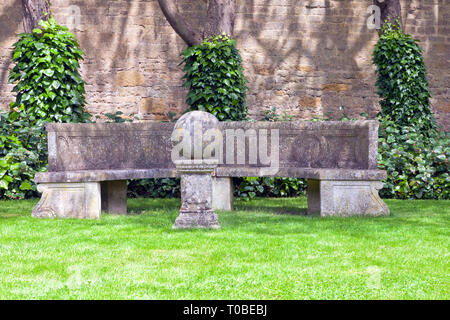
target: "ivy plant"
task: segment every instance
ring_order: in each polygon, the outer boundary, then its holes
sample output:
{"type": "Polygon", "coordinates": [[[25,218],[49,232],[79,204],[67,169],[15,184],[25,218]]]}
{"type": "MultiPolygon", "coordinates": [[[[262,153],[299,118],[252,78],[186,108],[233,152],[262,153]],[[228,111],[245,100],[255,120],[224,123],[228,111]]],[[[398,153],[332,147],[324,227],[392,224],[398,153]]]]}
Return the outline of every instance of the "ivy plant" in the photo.
{"type": "Polygon", "coordinates": [[[46,122],[43,120],[32,121],[28,118],[19,118],[11,117],[12,113],[0,113],[0,199],[22,199],[37,196],[36,187],[34,180],[34,176],[36,172],[47,170],[47,140],[44,128],[46,122]]]}
{"type": "Polygon", "coordinates": [[[398,24],[386,23],[373,53],[373,61],[377,68],[378,78],[376,82],[382,110],[382,114],[389,117],[394,123],[401,127],[413,126],[425,133],[428,130],[436,128],[436,122],[430,104],[429,100],[431,96],[427,76],[427,72],[422,53],[423,49],[410,35],[403,33],[398,24]]]}
{"type": "Polygon", "coordinates": [[[90,114],[85,111],[85,84],[79,73],[79,61],[83,59],[84,53],[75,37],[66,27],[58,25],[53,17],[46,21],[40,21],[40,28],[36,28],[30,34],[24,33],[19,35],[20,39],[15,43],[12,58],[15,65],[9,76],[9,82],[15,84],[13,91],[17,93],[16,100],[10,106],[13,112],[24,113],[28,115],[32,121],[40,119],[51,122],[85,122],[90,118],[90,114]]]}
{"type": "Polygon", "coordinates": [[[376,83],[381,103],[379,141],[379,160],[380,168],[386,170],[389,175],[380,194],[385,197],[405,199],[450,199],[450,180],[449,176],[450,168],[448,157],[450,150],[450,137],[448,133],[438,131],[436,122],[429,101],[431,96],[428,84],[426,67],[423,60],[422,50],[417,41],[407,34],[403,33],[397,24],[386,23],[373,53],[373,61],[377,67],[378,79],[376,83]]]}
{"type": "Polygon", "coordinates": [[[245,78],[242,65],[242,59],[236,45],[235,40],[225,35],[219,35],[204,40],[201,45],[193,46],[186,49],[182,54],[182,64],[184,64],[184,86],[190,91],[187,95],[186,103],[190,106],[190,111],[197,110],[209,112],[216,116],[221,121],[239,121],[247,119],[247,108],[246,101],[247,81],[245,78]]]}

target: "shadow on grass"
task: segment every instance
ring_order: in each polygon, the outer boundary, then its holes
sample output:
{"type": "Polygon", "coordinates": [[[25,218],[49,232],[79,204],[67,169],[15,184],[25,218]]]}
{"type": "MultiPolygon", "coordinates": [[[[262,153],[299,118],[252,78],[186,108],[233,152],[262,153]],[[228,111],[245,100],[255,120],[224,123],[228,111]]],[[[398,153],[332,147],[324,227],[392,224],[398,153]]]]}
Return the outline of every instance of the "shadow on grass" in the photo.
{"type": "Polygon", "coordinates": [[[236,211],[247,212],[261,212],[274,214],[281,215],[295,215],[306,216],[307,214],[307,210],[306,208],[294,207],[280,207],[266,206],[256,205],[242,206],[238,205],[240,206],[236,206],[236,211]]]}
{"type": "MultiPolygon", "coordinates": [[[[306,215],[306,199],[302,198],[295,199],[258,199],[247,202],[236,200],[236,211],[229,212],[223,211],[218,212],[220,223],[223,229],[207,231],[201,229],[191,230],[193,232],[203,232],[207,234],[211,232],[229,233],[235,230],[246,233],[280,236],[292,234],[309,234],[329,232],[357,239],[370,239],[376,241],[379,237],[387,232],[395,232],[398,236],[407,231],[419,235],[428,229],[435,229],[435,233],[441,236],[447,236],[449,217],[448,201],[412,201],[386,200],[392,212],[389,217],[329,217],[323,218],[318,215],[306,215]]],[[[42,224],[58,228],[66,227],[83,229],[90,226],[95,226],[101,228],[111,226],[118,227],[122,226],[133,232],[152,232],[168,234],[173,233],[172,226],[177,216],[180,205],[180,199],[156,199],[140,198],[128,200],[129,215],[111,215],[103,213],[101,220],[94,221],[57,219],[54,221],[32,220],[37,226],[42,224]]],[[[4,222],[14,223],[17,218],[28,218],[36,201],[3,202],[0,206],[0,219],[4,222]]],[[[180,232],[191,232],[188,230],[180,230],[180,232]]]]}
{"type": "Polygon", "coordinates": [[[136,198],[127,201],[127,205],[129,213],[138,215],[141,214],[151,212],[155,210],[162,211],[160,210],[168,211],[172,211],[177,212],[179,209],[182,201],[178,198],[174,198],[162,199],[137,198],[136,198]]]}

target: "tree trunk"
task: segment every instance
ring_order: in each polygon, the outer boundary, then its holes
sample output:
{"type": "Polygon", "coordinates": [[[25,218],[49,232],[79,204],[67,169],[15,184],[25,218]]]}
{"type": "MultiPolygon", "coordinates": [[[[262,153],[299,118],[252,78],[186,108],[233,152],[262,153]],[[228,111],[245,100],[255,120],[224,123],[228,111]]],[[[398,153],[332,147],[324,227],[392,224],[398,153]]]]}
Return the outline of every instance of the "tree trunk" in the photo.
{"type": "Polygon", "coordinates": [[[202,43],[202,35],[200,31],[192,29],[187,23],[184,18],[179,12],[174,0],[157,0],[165,16],[169,23],[178,35],[190,46],[196,45],[202,43]]]}
{"type": "Polygon", "coordinates": [[[235,18],[235,0],[209,0],[207,15],[207,19],[203,33],[204,38],[224,33],[230,36],[234,35],[233,34],[235,18]]]}
{"type": "Polygon", "coordinates": [[[176,32],[186,43],[189,46],[201,44],[204,39],[213,35],[218,35],[224,33],[231,36],[233,35],[235,16],[235,0],[209,0],[208,2],[207,17],[203,28],[197,29],[192,28],[186,21],[186,19],[180,14],[176,5],[176,0],[157,0],[167,20],[176,32]]]}
{"type": "Polygon", "coordinates": [[[380,7],[381,11],[381,27],[383,27],[386,21],[393,24],[397,23],[397,19],[400,26],[401,28],[402,26],[402,20],[401,7],[400,0],[374,0],[374,4],[380,7]]]}
{"type": "Polygon", "coordinates": [[[23,23],[24,29],[26,33],[30,33],[33,29],[37,28],[40,20],[47,20],[50,8],[48,0],[22,0],[23,23]]]}

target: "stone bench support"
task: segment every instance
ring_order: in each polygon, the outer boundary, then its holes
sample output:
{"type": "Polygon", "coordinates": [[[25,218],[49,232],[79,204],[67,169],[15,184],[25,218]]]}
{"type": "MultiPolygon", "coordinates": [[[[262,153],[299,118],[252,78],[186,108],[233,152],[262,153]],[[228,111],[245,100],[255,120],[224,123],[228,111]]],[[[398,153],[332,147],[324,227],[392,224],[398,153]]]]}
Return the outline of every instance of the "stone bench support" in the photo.
{"type": "Polygon", "coordinates": [[[379,181],[363,181],[315,180],[309,179],[307,191],[308,214],[320,213],[321,217],[332,216],[356,216],[361,215],[372,216],[389,215],[389,209],[379,196],[378,192],[384,185],[379,181]]]}
{"type": "Polygon", "coordinates": [[[41,199],[32,211],[32,216],[38,218],[67,218],[90,219],[99,219],[101,215],[101,190],[100,183],[96,182],[86,182],[82,183],[44,183],[38,185],[38,191],[42,193],[41,199]]]}
{"type": "Polygon", "coordinates": [[[104,181],[104,182],[58,183],[42,183],[38,185],[38,191],[42,193],[41,199],[32,212],[32,216],[38,218],[69,218],[92,219],[99,219],[102,211],[114,214],[127,214],[127,181],[104,181]]]}
{"type": "Polygon", "coordinates": [[[115,214],[127,214],[127,180],[121,180],[119,181],[105,181],[101,183],[101,207],[103,212],[115,214]]]}

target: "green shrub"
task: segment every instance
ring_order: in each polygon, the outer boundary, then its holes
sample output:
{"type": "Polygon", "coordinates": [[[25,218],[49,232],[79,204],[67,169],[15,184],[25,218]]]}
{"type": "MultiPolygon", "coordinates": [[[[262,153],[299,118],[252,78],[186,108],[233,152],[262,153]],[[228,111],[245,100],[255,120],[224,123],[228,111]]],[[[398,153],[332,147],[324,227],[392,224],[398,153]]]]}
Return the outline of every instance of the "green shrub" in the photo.
{"type": "Polygon", "coordinates": [[[295,197],[303,195],[306,189],[306,180],[295,178],[280,178],[258,177],[245,177],[243,178],[238,178],[234,179],[235,189],[235,195],[243,200],[249,200],[255,197],[295,197]]]}
{"type": "Polygon", "coordinates": [[[246,84],[247,82],[243,73],[242,60],[234,41],[225,35],[221,35],[205,39],[201,45],[189,47],[182,54],[184,66],[184,86],[189,89],[186,102],[190,107],[189,111],[198,110],[212,113],[221,121],[239,121],[247,119],[246,93],[247,89],[246,84]]]}
{"type": "Polygon", "coordinates": [[[427,74],[422,54],[422,48],[408,35],[403,33],[397,25],[386,24],[374,51],[374,62],[377,66],[378,79],[376,83],[381,100],[382,111],[379,115],[380,122],[379,141],[379,158],[380,168],[387,170],[388,177],[381,192],[381,196],[404,199],[449,199],[450,187],[449,173],[450,169],[448,158],[450,141],[448,133],[438,133],[436,122],[429,102],[430,92],[428,87],[427,74]]]}
{"type": "Polygon", "coordinates": [[[84,83],[78,71],[79,67],[79,61],[83,59],[83,53],[74,35],[65,27],[58,25],[54,19],[50,17],[49,21],[40,21],[41,29],[35,29],[29,34],[21,34],[18,42],[14,44],[13,60],[16,64],[10,73],[9,82],[16,84],[13,91],[17,93],[16,101],[9,105],[14,111],[28,115],[30,121],[41,119],[51,122],[86,122],[91,116],[84,110],[85,102],[84,94],[85,92],[84,83]]]}
{"type": "MultiPolygon", "coordinates": [[[[189,111],[198,110],[212,113],[221,121],[238,121],[247,119],[246,94],[246,81],[243,74],[242,61],[234,40],[222,35],[206,39],[201,45],[188,48],[182,54],[185,74],[183,78],[185,87],[189,89],[186,101],[190,107],[189,111]]],[[[128,196],[133,197],[143,196],[157,198],[180,197],[180,179],[163,178],[161,179],[154,179],[132,180],[128,182],[128,196]]],[[[120,115],[114,118],[114,122],[122,122],[120,115]]]]}
{"type": "Polygon", "coordinates": [[[28,118],[23,118],[17,119],[13,114],[5,113],[0,115],[0,199],[23,199],[37,196],[36,186],[34,182],[34,176],[36,172],[47,170],[47,139],[44,128],[45,124],[44,120],[32,121],[28,118]]]}
{"type": "Polygon", "coordinates": [[[424,134],[412,126],[400,128],[397,124],[388,118],[381,118],[379,145],[379,160],[380,168],[387,171],[388,177],[380,194],[384,197],[388,198],[409,199],[450,199],[450,176],[449,178],[450,167],[448,156],[450,152],[450,135],[447,133],[440,133],[434,130],[424,134]]]}
{"type": "Polygon", "coordinates": [[[391,24],[387,23],[384,27],[378,42],[375,47],[373,54],[373,61],[377,68],[378,78],[376,84],[378,88],[378,92],[383,115],[388,116],[394,123],[400,127],[405,127],[413,126],[425,133],[431,129],[436,128],[436,124],[429,100],[431,95],[428,84],[426,67],[424,61],[422,53],[423,49],[418,44],[410,35],[404,34],[397,24],[391,24]]]}
{"type": "Polygon", "coordinates": [[[79,45],[74,35],[69,32],[67,28],[58,25],[54,19],[50,17],[49,21],[40,21],[41,29],[35,29],[31,34],[20,34],[20,40],[14,45],[13,58],[15,65],[9,76],[9,83],[16,83],[13,91],[17,93],[16,100],[10,106],[12,111],[0,115],[0,198],[20,199],[38,196],[34,179],[35,172],[47,171],[47,136],[45,132],[45,122],[89,122],[90,114],[85,111],[84,83],[78,71],[79,67],[79,62],[84,54],[79,45]]]}
{"type": "Polygon", "coordinates": [[[128,181],[128,187],[127,192],[129,197],[139,197],[162,198],[173,198],[180,197],[180,178],[156,178],[154,179],[150,179],[132,180],[128,181]]]}

